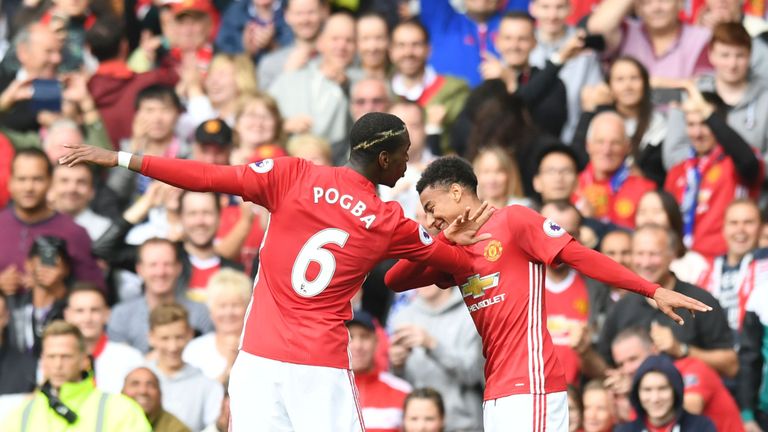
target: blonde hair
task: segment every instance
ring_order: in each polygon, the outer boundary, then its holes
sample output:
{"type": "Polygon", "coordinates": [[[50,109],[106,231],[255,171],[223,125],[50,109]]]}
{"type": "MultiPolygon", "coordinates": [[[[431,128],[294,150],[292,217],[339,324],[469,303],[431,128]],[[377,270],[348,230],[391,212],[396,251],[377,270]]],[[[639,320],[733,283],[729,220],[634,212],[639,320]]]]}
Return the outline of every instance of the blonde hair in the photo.
{"type": "Polygon", "coordinates": [[[242,54],[234,55],[236,54],[219,53],[214,56],[209,66],[209,73],[221,65],[227,63],[232,65],[234,70],[234,76],[237,89],[239,95],[253,94],[258,92],[258,86],[256,78],[256,69],[252,61],[247,55],[242,54]]]}
{"type": "Polygon", "coordinates": [[[208,304],[209,309],[212,308],[214,300],[222,295],[229,294],[237,295],[243,298],[246,303],[250,300],[253,283],[251,279],[244,273],[236,270],[225,268],[214,274],[209,280],[206,288],[208,304]]]}
{"type": "Polygon", "coordinates": [[[331,144],[323,138],[312,134],[299,134],[291,137],[286,144],[286,150],[290,156],[296,156],[303,148],[317,148],[325,159],[330,162],[332,158],[331,144]]]}
{"type": "MultiPolygon", "coordinates": [[[[279,144],[283,142],[282,130],[283,126],[283,119],[276,101],[273,97],[265,93],[256,91],[251,93],[241,95],[239,99],[235,115],[235,126],[240,118],[248,108],[256,104],[261,104],[266,108],[275,120],[275,127],[273,133],[273,144],[279,144]]],[[[235,145],[239,147],[239,138],[236,138],[235,145]]]]}
{"type": "Polygon", "coordinates": [[[485,156],[490,155],[495,156],[498,160],[501,168],[507,176],[507,181],[506,194],[507,198],[514,197],[519,197],[523,196],[521,175],[516,161],[507,151],[500,147],[495,145],[481,148],[473,160],[473,169],[477,175],[480,160],[485,156]]]}
{"type": "Polygon", "coordinates": [[[60,336],[72,336],[76,338],[78,344],[78,348],[81,353],[86,353],[85,340],[79,328],[72,324],[62,320],[54,320],[44,329],[41,340],[44,341],[49,337],[60,336]]]}
{"type": "Polygon", "coordinates": [[[183,321],[189,327],[189,315],[185,307],[176,303],[165,305],[161,305],[154,308],[151,312],[149,318],[150,330],[153,330],[157,327],[183,321]]]}

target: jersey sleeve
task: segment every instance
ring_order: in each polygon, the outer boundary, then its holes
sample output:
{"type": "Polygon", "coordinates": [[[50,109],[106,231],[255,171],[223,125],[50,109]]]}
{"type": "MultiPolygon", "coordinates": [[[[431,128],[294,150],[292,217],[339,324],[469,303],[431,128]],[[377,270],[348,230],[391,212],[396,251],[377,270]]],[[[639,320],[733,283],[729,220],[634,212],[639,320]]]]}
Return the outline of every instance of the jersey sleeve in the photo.
{"type": "Polygon", "coordinates": [[[387,254],[387,258],[405,259],[425,263],[447,273],[464,276],[471,272],[471,259],[468,253],[459,246],[450,245],[442,241],[437,241],[420,225],[414,221],[404,217],[402,210],[398,206],[396,216],[392,215],[396,220],[387,254]]]}
{"type": "Polygon", "coordinates": [[[186,190],[202,192],[217,192],[241,196],[246,200],[251,201],[273,211],[278,207],[282,199],[293,184],[298,184],[297,180],[308,163],[298,158],[267,159],[247,165],[233,166],[207,164],[195,161],[149,156],[143,156],[141,173],[147,176],[186,190]]]}
{"type": "Polygon", "coordinates": [[[712,373],[713,376],[707,373],[706,365],[697,361],[690,361],[686,366],[682,374],[684,385],[684,391],[687,393],[692,393],[700,395],[706,404],[714,397],[715,390],[711,383],[711,379],[720,379],[716,374],[712,373]]]}
{"type": "Polygon", "coordinates": [[[507,213],[507,223],[514,236],[518,241],[518,246],[533,259],[548,265],[552,264],[560,252],[572,238],[564,229],[550,220],[545,218],[538,213],[524,206],[509,206],[507,213]]]}

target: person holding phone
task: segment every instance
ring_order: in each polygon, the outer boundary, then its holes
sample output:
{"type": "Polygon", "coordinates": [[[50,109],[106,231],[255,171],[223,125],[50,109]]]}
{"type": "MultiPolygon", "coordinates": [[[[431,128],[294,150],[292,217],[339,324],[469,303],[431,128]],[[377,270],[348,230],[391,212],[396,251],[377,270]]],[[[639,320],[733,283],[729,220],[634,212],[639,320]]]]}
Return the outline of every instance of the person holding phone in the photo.
{"type": "Polygon", "coordinates": [[[26,263],[28,274],[27,280],[32,289],[7,298],[11,312],[10,339],[21,352],[32,352],[38,357],[40,352],[40,343],[43,331],[47,324],[57,319],[63,319],[63,313],[66,306],[66,298],[68,291],[67,281],[70,275],[70,258],[66,248],[67,243],[64,239],[50,235],[41,235],[34,240],[30,249],[26,263]]]}

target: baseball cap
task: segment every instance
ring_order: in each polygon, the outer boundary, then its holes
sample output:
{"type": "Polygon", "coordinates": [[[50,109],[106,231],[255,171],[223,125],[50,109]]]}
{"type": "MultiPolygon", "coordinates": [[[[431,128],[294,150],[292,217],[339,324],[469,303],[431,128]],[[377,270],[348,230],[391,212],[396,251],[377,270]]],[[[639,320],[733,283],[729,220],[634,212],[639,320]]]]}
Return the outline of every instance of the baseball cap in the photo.
{"type": "Polygon", "coordinates": [[[205,121],[198,126],[195,132],[195,141],[200,144],[206,145],[210,144],[225,148],[231,147],[233,135],[232,130],[223,120],[217,118],[205,121]]]}
{"type": "Polygon", "coordinates": [[[345,323],[347,327],[355,324],[360,325],[366,328],[371,331],[375,331],[375,327],[373,317],[367,312],[361,309],[353,311],[353,318],[345,323]]]}
{"type": "Polygon", "coordinates": [[[185,13],[194,13],[207,15],[213,12],[213,8],[210,0],[181,0],[169,2],[172,12],[176,17],[185,13]]]}

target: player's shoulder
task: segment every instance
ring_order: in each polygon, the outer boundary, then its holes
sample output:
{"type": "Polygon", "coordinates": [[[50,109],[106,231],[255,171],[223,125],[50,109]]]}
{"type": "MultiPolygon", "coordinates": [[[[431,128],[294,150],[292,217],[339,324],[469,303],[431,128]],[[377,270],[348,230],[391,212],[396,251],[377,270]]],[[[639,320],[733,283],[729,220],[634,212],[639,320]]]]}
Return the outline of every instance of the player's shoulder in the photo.
{"type": "Polygon", "coordinates": [[[390,373],[390,372],[383,371],[378,374],[379,381],[380,381],[389,387],[395,390],[406,394],[412,392],[412,386],[406,381],[390,373]]]}
{"type": "Polygon", "coordinates": [[[258,174],[265,174],[273,172],[278,173],[292,171],[306,171],[311,170],[314,165],[306,160],[299,158],[287,156],[274,158],[268,158],[249,163],[248,166],[252,171],[258,174]]]}

